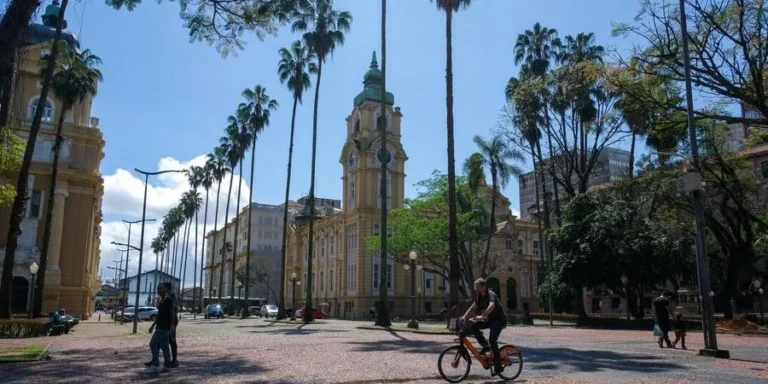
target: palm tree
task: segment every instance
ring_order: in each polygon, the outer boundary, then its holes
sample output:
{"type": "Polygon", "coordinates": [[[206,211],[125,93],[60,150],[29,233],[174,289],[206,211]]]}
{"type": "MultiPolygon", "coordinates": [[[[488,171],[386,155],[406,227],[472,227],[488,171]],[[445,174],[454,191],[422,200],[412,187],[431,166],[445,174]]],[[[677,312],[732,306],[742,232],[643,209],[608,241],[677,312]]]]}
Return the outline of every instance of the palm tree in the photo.
{"type": "MultiPolygon", "coordinates": [[[[68,0],[64,0],[59,10],[50,55],[48,55],[49,68],[43,75],[40,94],[35,114],[32,120],[22,163],[18,173],[16,193],[11,210],[2,275],[0,279],[0,308],[0,318],[10,318],[12,313],[11,302],[11,288],[16,250],[18,246],[18,240],[22,232],[21,228],[28,191],[28,177],[30,172],[36,140],[40,130],[44,108],[52,81],[54,66],[58,58],[65,12],[68,4],[68,0]]],[[[5,50],[16,50],[24,28],[17,29],[19,25],[26,25],[37,5],[27,1],[15,0],[10,3],[0,24],[0,60],[4,62],[0,66],[0,75],[3,81],[12,81],[13,73],[13,63],[9,60],[15,56],[5,50]]],[[[0,111],[4,115],[7,119],[7,113],[0,111]]],[[[10,86],[1,88],[10,90],[10,86]]]]}
{"type": "MultiPolygon", "coordinates": [[[[215,254],[219,249],[216,243],[217,224],[218,219],[221,185],[223,179],[230,170],[227,163],[226,154],[226,147],[220,145],[216,147],[212,153],[208,155],[208,159],[206,164],[210,167],[212,176],[217,185],[217,193],[214,220],[214,224],[213,232],[214,234],[213,243],[214,260],[215,262],[215,254]]],[[[219,268],[220,268],[219,291],[221,293],[221,282],[223,279],[223,274],[224,260],[220,258],[219,268]]],[[[213,280],[211,275],[211,285],[213,285],[213,280]]],[[[218,299],[220,302],[221,296],[219,295],[218,299]]],[[[224,228],[226,228],[226,222],[225,220],[224,228]]],[[[225,237],[222,242],[226,241],[225,237]]]]}
{"type": "Polygon", "coordinates": [[[345,38],[344,33],[350,30],[352,19],[350,12],[333,9],[333,0],[314,0],[303,13],[299,14],[292,26],[292,30],[305,32],[303,38],[308,47],[314,52],[318,60],[317,80],[315,86],[313,123],[311,173],[310,189],[308,205],[310,217],[308,235],[308,250],[309,254],[307,291],[304,314],[304,322],[313,322],[312,310],[312,289],[313,285],[312,276],[312,257],[314,249],[315,191],[315,179],[318,107],[319,95],[323,64],[329,55],[333,53],[337,46],[343,45],[345,38]]]}
{"type": "MultiPolygon", "coordinates": [[[[193,189],[194,193],[199,197],[197,190],[203,184],[205,176],[205,171],[203,167],[199,166],[191,166],[187,173],[188,180],[190,185],[193,189]]],[[[197,302],[196,290],[197,284],[197,261],[198,249],[197,245],[198,235],[198,215],[199,205],[195,210],[195,232],[193,268],[193,313],[195,313],[194,308],[197,302]]],[[[206,192],[206,205],[207,203],[207,190],[206,192]]],[[[202,278],[201,283],[202,285],[202,278]]]]}
{"type": "MultiPolygon", "coordinates": [[[[51,181],[46,212],[46,223],[44,229],[40,259],[40,264],[37,281],[38,285],[35,292],[33,314],[41,315],[47,265],[47,259],[50,243],[56,187],[59,159],[63,137],[62,133],[65,116],[72,109],[74,105],[97,93],[96,83],[103,80],[102,72],[95,68],[102,60],[87,49],[81,52],[62,52],[62,68],[53,77],[51,85],[55,96],[62,101],[63,106],[59,116],[55,141],[53,148],[53,155],[51,181]]],[[[43,65],[41,73],[47,70],[47,65],[43,65]]],[[[47,59],[43,63],[50,63],[47,59]]]]}
{"type": "MultiPolygon", "coordinates": [[[[181,284],[179,288],[181,293],[181,301],[183,304],[184,294],[184,288],[186,280],[189,251],[189,239],[191,235],[192,224],[192,220],[196,218],[200,207],[202,204],[202,199],[196,189],[193,189],[184,193],[182,199],[182,204],[185,219],[189,223],[186,237],[185,246],[186,251],[183,258],[180,262],[180,270],[181,284]]],[[[193,278],[196,277],[196,268],[193,273],[193,278]]],[[[195,258],[196,256],[196,243],[195,245],[195,258]]]]}
{"type": "MultiPolygon", "coordinates": [[[[201,246],[200,271],[199,277],[200,279],[200,287],[204,289],[203,278],[203,272],[205,264],[204,260],[205,258],[205,242],[207,234],[206,229],[208,211],[209,195],[209,191],[213,184],[214,180],[214,172],[210,157],[206,161],[205,165],[202,167],[201,182],[202,187],[205,189],[205,202],[203,232],[203,237],[201,246]]],[[[201,291],[201,292],[198,310],[201,310],[203,305],[203,299],[205,292],[201,291]]],[[[193,318],[196,318],[197,310],[194,313],[193,318]]]]}
{"type": "Polygon", "coordinates": [[[278,73],[281,83],[286,83],[293,96],[293,103],[290,134],[287,171],[286,191],[285,195],[281,255],[281,274],[278,313],[278,319],[285,319],[285,279],[286,259],[285,250],[287,245],[288,211],[291,178],[293,149],[297,104],[302,102],[303,93],[308,90],[311,84],[310,74],[317,73],[316,57],[312,51],[298,39],[292,43],[290,49],[281,48],[279,52],[281,59],[278,66],[278,73]]]}
{"type": "MultiPolygon", "coordinates": [[[[265,88],[260,85],[256,85],[253,89],[246,89],[243,93],[249,113],[248,127],[249,135],[252,141],[251,146],[251,159],[248,212],[248,228],[246,254],[246,276],[250,276],[251,237],[252,219],[252,212],[251,208],[252,204],[255,155],[256,140],[265,127],[269,125],[270,113],[278,108],[279,104],[277,100],[270,98],[267,94],[265,88]]],[[[245,284],[245,303],[249,303],[248,299],[250,286],[250,279],[246,279],[245,284]]],[[[242,316],[246,318],[249,314],[249,306],[246,304],[243,309],[242,316]]]]}
{"type": "Polygon", "coordinates": [[[452,307],[458,304],[459,296],[460,263],[458,253],[457,214],[457,203],[454,146],[453,87],[452,39],[452,24],[453,14],[470,6],[472,0],[429,0],[435,2],[439,10],[445,12],[446,18],[446,96],[447,118],[447,144],[448,166],[448,192],[449,214],[449,266],[450,298],[452,307]]]}
{"type": "Polygon", "coordinates": [[[513,176],[519,178],[523,173],[522,169],[512,163],[525,161],[522,153],[516,149],[509,147],[501,135],[495,135],[488,141],[479,136],[475,136],[473,140],[480,151],[473,154],[466,160],[464,167],[470,189],[475,193],[479,192],[481,188],[486,187],[485,178],[486,171],[490,172],[492,185],[490,219],[484,260],[483,271],[486,270],[493,235],[495,231],[495,224],[496,202],[500,187],[504,188],[513,176]]]}
{"type": "MultiPolygon", "coordinates": [[[[381,105],[380,106],[381,114],[378,122],[381,135],[381,155],[386,157],[387,135],[386,72],[386,0],[382,0],[381,23],[381,46],[382,60],[380,98],[381,105]]],[[[383,268],[388,268],[388,264],[387,260],[389,255],[387,247],[388,234],[387,215],[387,171],[388,161],[380,160],[381,165],[380,192],[381,217],[380,232],[380,256],[379,265],[383,268]]],[[[384,327],[391,326],[388,305],[383,305],[383,303],[388,303],[388,286],[387,279],[389,278],[387,273],[380,272],[379,299],[380,306],[377,315],[376,325],[384,327]]]]}

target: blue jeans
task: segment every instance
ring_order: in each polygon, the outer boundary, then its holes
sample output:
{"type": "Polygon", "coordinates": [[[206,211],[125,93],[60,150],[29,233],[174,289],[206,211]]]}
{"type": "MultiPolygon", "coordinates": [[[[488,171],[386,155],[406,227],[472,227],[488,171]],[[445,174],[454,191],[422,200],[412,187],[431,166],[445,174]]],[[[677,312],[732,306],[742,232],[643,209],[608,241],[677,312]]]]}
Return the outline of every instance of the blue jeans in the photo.
{"type": "Polygon", "coordinates": [[[498,343],[498,339],[502,330],[506,326],[505,321],[501,320],[502,321],[493,321],[479,322],[472,325],[471,329],[479,344],[480,344],[484,347],[490,344],[494,359],[494,365],[498,366],[501,364],[498,343]],[[482,329],[490,328],[488,342],[484,337],[482,329]]]}
{"type": "Polygon", "coordinates": [[[171,356],[169,345],[170,330],[160,329],[155,329],[150,341],[150,348],[152,356],[152,364],[155,366],[159,366],[159,353],[161,348],[163,352],[164,362],[167,366],[170,362],[171,356]]]}

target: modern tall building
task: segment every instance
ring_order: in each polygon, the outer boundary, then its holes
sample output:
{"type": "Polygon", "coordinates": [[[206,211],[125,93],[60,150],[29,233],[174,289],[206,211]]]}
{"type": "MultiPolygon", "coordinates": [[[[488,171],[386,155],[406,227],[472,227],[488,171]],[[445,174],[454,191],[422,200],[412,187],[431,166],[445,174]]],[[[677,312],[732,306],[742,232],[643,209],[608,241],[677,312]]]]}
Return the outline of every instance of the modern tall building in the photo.
{"type": "MultiPolygon", "coordinates": [[[[288,231],[286,254],[286,293],[287,305],[304,305],[306,289],[311,276],[312,304],[327,311],[333,316],[350,319],[366,317],[371,306],[378,302],[381,276],[386,273],[392,316],[406,317],[409,313],[412,294],[410,290],[411,272],[392,259],[382,266],[378,253],[366,250],[365,239],[380,233],[380,185],[381,167],[377,154],[381,147],[381,140],[375,125],[382,112],[380,99],[382,79],[375,56],[364,78],[364,88],[354,99],[352,111],[346,118],[345,136],[338,139],[343,142],[339,159],[343,189],[342,210],[332,206],[318,212],[314,227],[314,247],[312,256],[308,250],[308,209],[296,216],[288,231]],[[289,278],[295,273],[299,284],[294,296],[293,283],[289,278]],[[309,260],[313,265],[312,275],[308,276],[309,260]]],[[[513,311],[522,310],[526,305],[534,310],[540,306],[536,295],[537,275],[541,259],[535,223],[517,221],[508,209],[509,203],[503,196],[498,199],[499,204],[497,217],[504,219],[498,221],[492,249],[498,266],[489,277],[489,284],[499,293],[507,308],[513,311]]],[[[394,96],[388,92],[385,97],[388,136],[386,146],[389,159],[386,190],[387,209],[404,207],[405,167],[408,158],[402,144],[401,109],[394,106],[394,96]]],[[[419,313],[435,315],[448,303],[449,284],[440,274],[420,270],[416,274],[419,313]]],[[[434,269],[444,267],[426,264],[434,269]]]]}
{"type": "MultiPolygon", "coordinates": [[[[60,155],[57,182],[54,189],[54,209],[43,300],[43,313],[63,308],[69,313],[86,318],[94,311],[94,295],[102,288],[99,277],[101,205],[103,192],[103,183],[99,169],[105,143],[96,117],[91,116],[92,97],[88,96],[65,114],[63,131],[64,139],[60,155]]],[[[12,286],[12,308],[15,313],[26,313],[32,291],[29,266],[33,261],[39,264],[48,198],[51,190],[51,165],[53,158],[52,149],[55,138],[55,123],[62,112],[63,103],[50,92],[46,101],[42,126],[36,141],[30,175],[28,179],[29,191],[19,244],[15,255],[12,286]]],[[[54,25],[60,8],[55,0],[45,11],[42,24],[31,24],[19,53],[14,79],[10,109],[11,123],[21,137],[26,140],[33,115],[37,108],[40,91],[40,59],[49,53],[55,30],[54,25]]],[[[5,257],[10,208],[2,208],[0,214],[0,261],[5,257]]],[[[80,49],[77,37],[71,31],[63,30],[62,37],[71,48],[80,49]]],[[[0,175],[7,180],[16,180],[18,175],[0,175]]]]}
{"type": "MultiPolygon", "coordinates": [[[[589,188],[608,185],[626,176],[629,169],[629,151],[615,148],[606,147],[601,151],[589,180],[589,188]]],[[[519,183],[520,209],[522,220],[531,220],[536,212],[536,190],[535,175],[533,171],[522,175],[523,182],[519,183]]],[[[545,182],[547,193],[553,193],[554,189],[553,180],[545,170],[545,182]]],[[[539,202],[543,201],[543,188],[538,185],[539,202]]],[[[574,173],[572,180],[573,184],[577,186],[577,179],[574,173]]],[[[564,196],[561,186],[559,187],[560,197],[564,196]]],[[[551,160],[546,158],[545,163],[551,160]]]]}

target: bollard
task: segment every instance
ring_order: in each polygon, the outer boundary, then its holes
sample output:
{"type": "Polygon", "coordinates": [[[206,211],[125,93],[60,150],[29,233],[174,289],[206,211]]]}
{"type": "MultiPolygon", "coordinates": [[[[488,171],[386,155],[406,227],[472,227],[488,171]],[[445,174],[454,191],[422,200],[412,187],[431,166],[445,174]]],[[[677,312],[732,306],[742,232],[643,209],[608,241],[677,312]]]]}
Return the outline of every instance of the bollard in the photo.
{"type": "Polygon", "coordinates": [[[98,320],[100,323],[101,319],[101,314],[99,314],[98,316],[98,320]]]}

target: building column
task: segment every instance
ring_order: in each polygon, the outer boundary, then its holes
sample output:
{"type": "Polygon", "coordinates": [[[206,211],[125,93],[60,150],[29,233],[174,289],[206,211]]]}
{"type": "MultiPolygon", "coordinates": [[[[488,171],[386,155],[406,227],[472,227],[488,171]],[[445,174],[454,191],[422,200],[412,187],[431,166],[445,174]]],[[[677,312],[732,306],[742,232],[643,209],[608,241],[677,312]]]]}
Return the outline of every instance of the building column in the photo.
{"type": "Polygon", "coordinates": [[[42,307],[44,313],[57,310],[59,305],[59,295],[61,279],[61,273],[59,264],[60,260],[61,248],[66,197],[68,197],[66,183],[63,187],[57,186],[54,198],[54,204],[51,227],[51,236],[49,244],[45,283],[42,307]]]}

